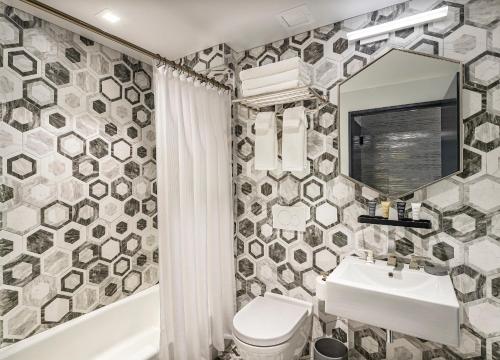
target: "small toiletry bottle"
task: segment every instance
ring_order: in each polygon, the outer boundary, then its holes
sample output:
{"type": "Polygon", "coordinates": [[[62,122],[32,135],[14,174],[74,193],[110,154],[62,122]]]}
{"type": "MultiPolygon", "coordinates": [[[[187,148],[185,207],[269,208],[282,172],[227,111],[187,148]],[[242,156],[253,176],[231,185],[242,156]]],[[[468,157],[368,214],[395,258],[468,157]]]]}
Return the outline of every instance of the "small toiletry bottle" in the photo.
{"type": "Polygon", "coordinates": [[[406,203],[404,202],[398,201],[397,204],[397,208],[398,220],[403,220],[405,217],[405,211],[406,203]]]}
{"type": "Polygon", "coordinates": [[[416,221],[416,220],[420,220],[420,217],[421,203],[411,203],[412,211],[412,219],[416,221]]]}
{"type": "Polygon", "coordinates": [[[390,206],[391,202],[389,201],[383,201],[381,202],[382,212],[382,216],[385,218],[389,218],[389,214],[390,206]]]}
{"type": "Polygon", "coordinates": [[[368,203],[368,215],[371,217],[375,217],[376,211],[376,206],[377,204],[375,200],[369,200],[368,203]]]}

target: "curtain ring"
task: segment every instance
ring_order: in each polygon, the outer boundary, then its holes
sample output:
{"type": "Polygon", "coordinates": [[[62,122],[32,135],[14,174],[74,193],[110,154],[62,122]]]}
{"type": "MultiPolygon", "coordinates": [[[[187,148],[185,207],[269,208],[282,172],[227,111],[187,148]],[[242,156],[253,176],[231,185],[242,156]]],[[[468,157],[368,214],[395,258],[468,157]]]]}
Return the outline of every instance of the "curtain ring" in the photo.
{"type": "Polygon", "coordinates": [[[163,63],[163,59],[158,53],[157,56],[157,60],[156,67],[159,68],[163,63]]]}

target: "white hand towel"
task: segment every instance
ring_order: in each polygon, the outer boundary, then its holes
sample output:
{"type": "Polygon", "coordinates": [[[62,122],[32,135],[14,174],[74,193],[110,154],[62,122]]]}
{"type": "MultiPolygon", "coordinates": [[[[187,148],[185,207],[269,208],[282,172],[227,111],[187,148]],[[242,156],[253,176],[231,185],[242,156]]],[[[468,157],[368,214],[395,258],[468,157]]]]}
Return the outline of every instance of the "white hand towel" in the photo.
{"type": "Polygon", "coordinates": [[[302,71],[298,69],[294,69],[279,73],[276,74],[258,78],[246,80],[242,82],[242,90],[250,90],[265,87],[282,83],[295,80],[299,80],[306,84],[310,82],[310,79],[306,72],[302,71]]]}
{"type": "Polygon", "coordinates": [[[304,106],[297,107],[286,109],[283,114],[282,152],[282,171],[303,171],[307,163],[307,120],[304,106]]]}
{"type": "Polygon", "coordinates": [[[277,130],[276,121],[274,112],[259,112],[256,117],[255,124],[255,170],[272,170],[277,168],[278,163],[278,159],[277,155],[278,151],[277,130]]]}
{"type": "Polygon", "coordinates": [[[308,85],[299,80],[293,80],[277,84],[258,88],[254,89],[247,89],[249,90],[242,89],[242,97],[246,97],[264,94],[283,90],[292,89],[308,85]]]}
{"type": "Polygon", "coordinates": [[[241,81],[272,75],[279,73],[284,72],[289,70],[298,69],[301,64],[303,65],[302,60],[298,57],[292,58],[273,63],[241,71],[239,75],[241,81]]]}

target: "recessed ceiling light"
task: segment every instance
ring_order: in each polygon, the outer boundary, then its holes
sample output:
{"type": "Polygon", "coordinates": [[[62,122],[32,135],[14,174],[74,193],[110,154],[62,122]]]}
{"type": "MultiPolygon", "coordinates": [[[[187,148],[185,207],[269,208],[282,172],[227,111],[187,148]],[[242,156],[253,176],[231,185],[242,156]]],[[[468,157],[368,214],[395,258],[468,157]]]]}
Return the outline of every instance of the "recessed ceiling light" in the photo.
{"type": "Polygon", "coordinates": [[[120,19],[120,17],[118,16],[110,10],[108,9],[104,9],[95,16],[97,16],[109,22],[114,23],[118,22],[120,19]]]}

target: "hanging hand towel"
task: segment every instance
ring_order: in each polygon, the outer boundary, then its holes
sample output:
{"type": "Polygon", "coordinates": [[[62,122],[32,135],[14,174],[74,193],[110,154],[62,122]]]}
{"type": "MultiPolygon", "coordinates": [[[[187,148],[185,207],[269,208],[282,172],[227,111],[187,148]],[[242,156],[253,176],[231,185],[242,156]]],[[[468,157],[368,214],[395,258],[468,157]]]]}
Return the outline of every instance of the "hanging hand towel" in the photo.
{"type": "Polygon", "coordinates": [[[277,155],[278,149],[276,125],[276,121],[274,112],[259,112],[256,117],[255,124],[255,170],[272,170],[277,168],[277,155]]]}
{"type": "Polygon", "coordinates": [[[302,60],[298,57],[292,58],[273,63],[268,64],[253,68],[241,71],[239,75],[241,81],[272,75],[290,70],[297,69],[301,66],[303,66],[302,60]]]}
{"type": "Polygon", "coordinates": [[[303,171],[307,162],[307,121],[304,107],[302,106],[286,109],[283,114],[282,154],[282,171],[303,171]]]}
{"type": "Polygon", "coordinates": [[[299,80],[306,84],[310,83],[310,78],[306,72],[298,69],[293,69],[280,73],[263,77],[252,79],[246,80],[242,82],[242,90],[248,90],[255,89],[269,86],[295,80],[299,80]]]}

